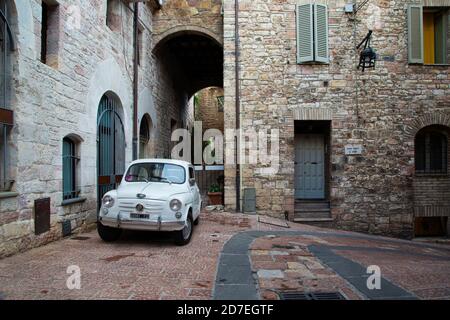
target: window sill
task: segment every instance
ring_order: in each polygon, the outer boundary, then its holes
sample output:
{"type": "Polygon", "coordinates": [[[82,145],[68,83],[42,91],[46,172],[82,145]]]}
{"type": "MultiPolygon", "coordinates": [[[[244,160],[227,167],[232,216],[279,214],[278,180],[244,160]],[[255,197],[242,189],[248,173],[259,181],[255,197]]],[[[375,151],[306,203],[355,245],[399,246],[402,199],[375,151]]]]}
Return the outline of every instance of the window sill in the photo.
{"type": "Polygon", "coordinates": [[[316,66],[314,65],[321,66],[329,66],[330,64],[330,62],[324,62],[312,61],[310,62],[297,62],[297,65],[304,66],[316,66]]]}
{"type": "Polygon", "coordinates": [[[84,198],[73,198],[75,199],[70,199],[62,201],[61,206],[68,206],[74,204],[85,202],[88,199],[84,198]]]}
{"type": "Polygon", "coordinates": [[[409,65],[421,66],[432,67],[449,67],[450,65],[450,64],[432,64],[416,63],[409,63],[409,65]]]}
{"type": "Polygon", "coordinates": [[[12,198],[17,196],[20,194],[16,192],[0,192],[0,199],[12,198]]]}
{"type": "Polygon", "coordinates": [[[438,177],[446,178],[450,177],[450,175],[446,173],[415,173],[415,177],[425,177],[423,178],[438,177]]]}

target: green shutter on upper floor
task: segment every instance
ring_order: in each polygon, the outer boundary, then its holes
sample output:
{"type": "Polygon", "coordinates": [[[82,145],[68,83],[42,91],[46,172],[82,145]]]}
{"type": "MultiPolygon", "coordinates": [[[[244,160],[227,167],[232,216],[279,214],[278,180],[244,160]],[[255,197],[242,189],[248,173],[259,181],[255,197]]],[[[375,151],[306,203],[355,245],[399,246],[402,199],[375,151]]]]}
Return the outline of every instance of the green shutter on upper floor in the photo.
{"type": "Polygon", "coordinates": [[[313,39],[314,35],[313,16],[313,4],[305,4],[303,5],[297,5],[296,15],[297,33],[297,63],[301,63],[314,61],[314,50],[313,39]]]}
{"type": "Polygon", "coordinates": [[[424,63],[423,44],[423,5],[408,5],[407,15],[408,17],[408,59],[409,63],[424,63]]]}
{"type": "Polygon", "coordinates": [[[325,63],[329,63],[328,44],[328,11],[326,5],[318,4],[314,4],[314,23],[315,27],[314,29],[315,33],[314,40],[315,38],[314,45],[315,61],[325,63]]]}

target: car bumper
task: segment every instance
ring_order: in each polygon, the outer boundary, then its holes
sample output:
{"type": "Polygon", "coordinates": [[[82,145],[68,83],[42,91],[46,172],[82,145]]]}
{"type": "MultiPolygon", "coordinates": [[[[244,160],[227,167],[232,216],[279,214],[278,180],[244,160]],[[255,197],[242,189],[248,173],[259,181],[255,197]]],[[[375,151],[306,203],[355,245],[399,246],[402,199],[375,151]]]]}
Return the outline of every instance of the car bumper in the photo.
{"type": "Polygon", "coordinates": [[[142,220],[120,219],[113,219],[104,217],[100,217],[99,220],[100,223],[105,226],[123,229],[131,230],[154,231],[179,231],[183,229],[185,225],[185,220],[175,221],[146,221],[142,220]]]}

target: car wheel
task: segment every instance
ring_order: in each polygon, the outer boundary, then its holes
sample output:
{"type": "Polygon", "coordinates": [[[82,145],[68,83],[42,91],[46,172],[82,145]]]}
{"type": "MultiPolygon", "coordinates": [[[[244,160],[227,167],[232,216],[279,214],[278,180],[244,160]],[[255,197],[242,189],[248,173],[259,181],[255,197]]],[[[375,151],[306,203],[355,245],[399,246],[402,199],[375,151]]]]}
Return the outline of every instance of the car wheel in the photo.
{"type": "Polygon", "coordinates": [[[194,222],[194,224],[196,227],[199,223],[200,217],[200,214],[194,222]]]}
{"type": "Polygon", "coordinates": [[[103,241],[108,242],[112,242],[118,240],[122,232],[122,230],[117,228],[108,227],[101,224],[102,223],[97,223],[97,230],[100,237],[103,241]]]}
{"type": "Polygon", "coordinates": [[[193,227],[193,223],[191,215],[189,215],[186,221],[186,223],[183,229],[179,231],[176,231],[175,236],[175,243],[180,246],[186,245],[190,242],[192,235],[193,227]]]}

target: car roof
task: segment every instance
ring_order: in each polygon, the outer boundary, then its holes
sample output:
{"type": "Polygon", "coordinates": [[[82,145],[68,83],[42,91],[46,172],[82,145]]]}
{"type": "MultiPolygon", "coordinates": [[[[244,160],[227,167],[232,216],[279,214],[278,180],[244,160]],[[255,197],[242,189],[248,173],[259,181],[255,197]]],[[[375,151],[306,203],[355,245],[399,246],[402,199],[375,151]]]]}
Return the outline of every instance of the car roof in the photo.
{"type": "Polygon", "coordinates": [[[147,163],[164,163],[177,165],[184,166],[191,166],[191,163],[181,160],[170,159],[154,158],[152,159],[141,159],[133,161],[130,165],[134,164],[147,163]]]}

